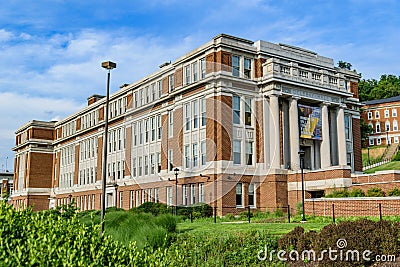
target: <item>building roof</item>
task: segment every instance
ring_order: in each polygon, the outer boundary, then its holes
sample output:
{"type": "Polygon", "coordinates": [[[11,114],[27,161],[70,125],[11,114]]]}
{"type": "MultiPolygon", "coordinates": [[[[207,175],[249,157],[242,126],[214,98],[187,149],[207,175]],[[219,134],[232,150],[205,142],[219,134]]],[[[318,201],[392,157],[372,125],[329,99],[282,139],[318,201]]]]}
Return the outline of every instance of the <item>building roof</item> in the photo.
{"type": "Polygon", "coordinates": [[[396,102],[400,101],[400,96],[397,96],[393,97],[383,99],[373,100],[372,100],[364,102],[365,105],[369,105],[380,104],[385,103],[396,102]]]}

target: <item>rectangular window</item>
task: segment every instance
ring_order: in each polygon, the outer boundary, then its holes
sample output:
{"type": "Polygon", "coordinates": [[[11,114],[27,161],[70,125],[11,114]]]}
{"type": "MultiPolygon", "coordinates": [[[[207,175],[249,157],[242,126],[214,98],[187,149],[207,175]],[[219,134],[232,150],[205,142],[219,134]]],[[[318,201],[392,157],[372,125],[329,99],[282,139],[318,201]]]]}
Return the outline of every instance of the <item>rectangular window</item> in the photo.
{"type": "Polygon", "coordinates": [[[244,59],[244,77],[250,79],[251,77],[251,59],[245,58],[244,59]]]}
{"type": "Polygon", "coordinates": [[[240,124],[240,97],[238,96],[233,96],[232,101],[232,107],[233,115],[232,113],[233,119],[233,124],[240,124]]]}
{"type": "Polygon", "coordinates": [[[190,120],[191,122],[190,115],[191,117],[190,110],[190,104],[185,104],[185,125],[186,125],[185,127],[186,131],[190,130],[190,120]]]}
{"type": "Polygon", "coordinates": [[[139,157],[138,160],[138,176],[142,176],[142,157],[139,157]]]}
{"type": "Polygon", "coordinates": [[[169,137],[173,137],[173,122],[174,120],[173,115],[173,111],[169,111],[169,120],[168,135],[169,137]]]}
{"type": "Polygon", "coordinates": [[[375,111],[375,118],[378,119],[380,118],[380,115],[379,111],[375,111]]]}
{"type": "Polygon", "coordinates": [[[193,82],[196,82],[198,79],[198,66],[197,62],[193,62],[195,63],[192,63],[192,72],[193,82]]]}
{"type": "Polygon", "coordinates": [[[193,163],[193,167],[197,167],[198,165],[198,144],[196,143],[192,145],[192,155],[193,163]]]}
{"type": "Polygon", "coordinates": [[[141,120],[139,123],[138,121],[138,125],[139,139],[139,144],[143,144],[143,123],[141,120]]]}
{"type": "Polygon", "coordinates": [[[398,136],[394,136],[394,143],[399,143],[399,137],[398,136]]]}
{"type": "Polygon", "coordinates": [[[160,80],[161,81],[157,81],[157,86],[158,94],[158,98],[161,98],[162,94],[162,81],[160,80]]]}
{"type": "Polygon", "coordinates": [[[255,205],[255,201],[254,184],[252,183],[250,183],[248,189],[248,204],[250,207],[254,207],[255,205]]]}
{"type": "Polygon", "coordinates": [[[151,193],[153,193],[151,188],[147,189],[148,198],[148,202],[152,202],[153,200],[153,194],[151,193]]]}
{"type": "Polygon", "coordinates": [[[130,192],[130,196],[129,207],[131,210],[134,206],[134,191],[132,190],[130,192]]]}
{"type": "Polygon", "coordinates": [[[196,186],[195,184],[191,184],[190,187],[190,204],[192,205],[196,203],[196,186]]]}
{"type": "Polygon", "coordinates": [[[385,110],[384,113],[384,118],[389,118],[389,110],[385,110]]]}
{"type": "Polygon", "coordinates": [[[158,188],[154,188],[154,202],[157,203],[159,202],[159,189],[158,188]]]}
{"type": "Polygon", "coordinates": [[[123,204],[123,192],[119,192],[119,208],[122,208],[123,204]]]}
{"type": "Polygon", "coordinates": [[[194,100],[192,104],[193,104],[193,127],[194,129],[198,128],[199,124],[199,120],[198,115],[199,109],[198,100],[194,100]]]}
{"type": "Polygon", "coordinates": [[[398,131],[398,124],[397,120],[394,120],[393,123],[393,131],[398,131]]]}
{"type": "Polygon", "coordinates": [[[143,204],[143,203],[147,202],[147,196],[146,189],[142,189],[141,192],[142,199],[141,203],[143,204]]]}
{"type": "Polygon", "coordinates": [[[203,59],[200,59],[200,67],[201,75],[201,79],[204,79],[206,76],[206,62],[205,58],[201,58],[203,59]]]}
{"type": "Polygon", "coordinates": [[[133,143],[135,147],[137,145],[138,137],[137,125],[135,122],[133,125],[133,143]]]}
{"type": "Polygon", "coordinates": [[[120,179],[121,178],[120,174],[121,176],[121,162],[117,162],[117,179],[120,179]]]}
{"type": "Polygon", "coordinates": [[[183,185],[182,188],[182,200],[183,206],[187,206],[188,204],[188,187],[187,185],[183,185]]]}
{"type": "Polygon", "coordinates": [[[243,206],[243,200],[242,183],[238,183],[236,186],[236,206],[240,206],[239,207],[243,206]]]}
{"type": "Polygon", "coordinates": [[[377,145],[381,145],[381,138],[377,138],[377,145]]]}
{"type": "Polygon", "coordinates": [[[253,165],[253,142],[246,142],[246,164],[249,165],[253,165]]]}
{"type": "Polygon", "coordinates": [[[349,166],[353,165],[351,164],[352,162],[352,154],[351,153],[347,153],[347,165],[349,166]]]}
{"type": "Polygon", "coordinates": [[[174,166],[173,165],[173,151],[174,150],[170,149],[168,151],[168,161],[169,171],[172,171],[174,166]]]}
{"type": "Polygon", "coordinates": [[[385,124],[385,128],[386,132],[389,132],[390,130],[390,122],[387,121],[385,124]]]}
{"type": "Polygon", "coordinates": [[[117,130],[118,144],[118,150],[121,150],[122,148],[122,140],[121,129],[119,129],[117,130]]]}
{"type": "Polygon", "coordinates": [[[190,147],[191,146],[187,145],[185,147],[185,168],[190,168],[190,147]]]}
{"type": "Polygon", "coordinates": [[[150,166],[151,170],[150,172],[151,174],[155,174],[155,154],[151,154],[150,157],[150,166]]]}
{"type": "Polygon", "coordinates": [[[159,151],[157,154],[157,173],[160,173],[161,171],[161,154],[159,151]]]}
{"type": "Polygon", "coordinates": [[[201,99],[201,127],[206,126],[206,99],[201,99]]]}
{"type": "Polygon", "coordinates": [[[136,158],[133,158],[132,161],[132,167],[133,165],[132,172],[132,176],[135,177],[136,177],[137,168],[136,165],[136,158]]]}
{"type": "Polygon", "coordinates": [[[137,108],[138,106],[138,93],[136,92],[134,92],[134,108],[137,108]]]}
{"type": "Polygon", "coordinates": [[[149,121],[147,118],[145,121],[145,142],[148,143],[149,141],[149,121]]]}
{"type": "Polygon", "coordinates": [[[135,205],[136,207],[140,206],[140,192],[141,191],[137,190],[135,192],[135,205]]]}
{"type": "Polygon", "coordinates": [[[156,129],[155,122],[156,118],[155,117],[151,117],[150,119],[151,129],[151,141],[155,141],[156,139],[156,129]]]}
{"type": "Polygon", "coordinates": [[[199,202],[203,203],[204,201],[204,185],[205,184],[201,183],[199,185],[199,202]]]}
{"type": "Polygon", "coordinates": [[[160,140],[162,136],[162,119],[161,115],[158,115],[157,118],[157,136],[158,140],[160,140]]]}
{"type": "Polygon", "coordinates": [[[232,75],[236,77],[239,77],[240,75],[240,60],[239,56],[233,55],[232,56],[232,75]]]}
{"type": "Polygon", "coordinates": [[[172,204],[172,187],[168,186],[167,188],[166,186],[166,204],[169,206],[173,205],[172,204]]]}
{"type": "Polygon", "coordinates": [[[392,109],[392,117],[397,117],[397,109],[392,109]]]}
{"type": "Polygon", "coordinates": [[[241,164],[241,141],[235,140],[233,142],[233,163],[236,164],[241,164]]]}
{"type": "Polygon", "coordinates": [[[372,139],[369,139],[369,145],[372,146],[374,145],[374,139],[370,138],[372,139]]]}
{"type": "Polygon", "coordinates": [[[191,74],[190,71],[190,65],[186,66],[185,65],[184,71],[185,69],[185,85],[189,85],[190,83],[191,74]]]}
{"type": "Polygon", "coordinates": [[[380,133],[381,131],[380,124],[378,121],[376,124],[376,133],[380,133]]]}
{"type": "Polygon", "coordinates": [[[172,92],[174,89],[174,74],[172,74],[168,76],[169,82],[169,92],[172,92]]]}
{"type": "Polygon", "coordinates": [[[151,92],[152,98],[151,96],[152,101],[155,101],[157,98],[156,90],[156,86],[154,82],[152,85],[151,83],[151,92]]]}
{"type": "Polygon", "coordinates": [[[350,118],[347,114],[344,119],[345,119],[345,135],[347,140],[351,139],[350,138],[350,118]]]}
{"type": "Polygon", "coordinates": [[[143,106],[144,104],[144,92],[142,88],[139,92],[140,96],[140,106],[143,106]]]}
{"type": "Polygon", "coordinates": [[[250,126],[252,125],[252,103],[251,98],[245,98],[245,125],[250,126]]]}
{"type": "Polygon", "coordinates": [[[201,144],[201,165],[206,165],[206,141],[202,141],[201,144]]]}
{"type": "Polygon", "coordinates": [[[149,162],[148,160],[148,156],[144,156],[144,171],[145,175],[148,175],[149,171],[149,165],[148,167],[149,162]]]}

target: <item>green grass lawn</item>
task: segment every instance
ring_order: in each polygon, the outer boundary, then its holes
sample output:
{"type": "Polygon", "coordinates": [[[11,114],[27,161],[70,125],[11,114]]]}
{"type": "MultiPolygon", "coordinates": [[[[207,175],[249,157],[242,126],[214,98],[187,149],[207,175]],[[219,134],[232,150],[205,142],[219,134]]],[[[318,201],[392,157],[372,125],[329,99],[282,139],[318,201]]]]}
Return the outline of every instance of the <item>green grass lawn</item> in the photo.
{"type": "Polygon", "coordinates": [[[366,170],[364,172],[369,174],[373,173],[377,171],[390,170],[400,170],[400,161],[393,161],[388,163],[387,163],[377,167],[366,170]]]}

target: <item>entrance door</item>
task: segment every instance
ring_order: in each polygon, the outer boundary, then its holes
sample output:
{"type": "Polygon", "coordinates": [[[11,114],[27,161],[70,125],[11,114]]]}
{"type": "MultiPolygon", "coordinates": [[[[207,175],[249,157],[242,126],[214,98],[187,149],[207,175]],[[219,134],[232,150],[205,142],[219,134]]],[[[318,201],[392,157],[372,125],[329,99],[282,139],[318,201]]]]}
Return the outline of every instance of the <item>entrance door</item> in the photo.
{"type": "Polygon", "coordinates": [[[311,146],[303,146],[299,147],[305,152],[304,161],[304,169],[312,169],[312,161],[311,159],[312,155],[311,150],[311,146]]]}

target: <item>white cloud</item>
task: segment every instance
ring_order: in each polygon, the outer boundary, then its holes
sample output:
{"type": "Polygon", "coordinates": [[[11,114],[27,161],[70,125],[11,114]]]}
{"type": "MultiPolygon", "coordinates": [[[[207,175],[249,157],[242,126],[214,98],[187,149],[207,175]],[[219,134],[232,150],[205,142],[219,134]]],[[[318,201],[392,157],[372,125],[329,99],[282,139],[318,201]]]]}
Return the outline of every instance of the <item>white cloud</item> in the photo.
{"type": "Polygon", "coordinates": [[[9,40],[15,36],[10,32],[3,29],[0,29],[0,42],[4,42],[9,40]]]}

